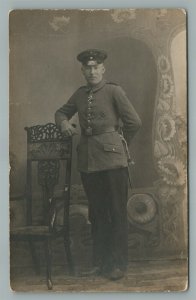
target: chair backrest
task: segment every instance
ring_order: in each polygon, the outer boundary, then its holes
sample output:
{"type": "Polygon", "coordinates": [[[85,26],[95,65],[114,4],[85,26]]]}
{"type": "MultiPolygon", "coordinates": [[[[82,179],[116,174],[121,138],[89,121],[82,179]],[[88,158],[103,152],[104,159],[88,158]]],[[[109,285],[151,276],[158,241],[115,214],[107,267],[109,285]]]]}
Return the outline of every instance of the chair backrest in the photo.
{"type": "Polygon", "coordinates": [[[27,225],[32,225],[32,206],[33,192],[32,190],[33,164],[36,163],[37,184],[42,188],[43,211],[44,215],[43,217],[44,225],[48,225],[52,231],[54,228],[56,216],[56,199],[54,196],[54,188],[59,182],[59,178],[62,173],[60,169],[64,166],[64,173],[62,194],[64,210],[64,225],[67,220],[69,213],[70,190],[71,178],[71,168],[72,146],[72,137],[64,137],[54,123],[49,123],[45,125],[38,125],[30,127],[25,127],[27,134],[27,163],[26,186],[26,221],[27,225]]]}

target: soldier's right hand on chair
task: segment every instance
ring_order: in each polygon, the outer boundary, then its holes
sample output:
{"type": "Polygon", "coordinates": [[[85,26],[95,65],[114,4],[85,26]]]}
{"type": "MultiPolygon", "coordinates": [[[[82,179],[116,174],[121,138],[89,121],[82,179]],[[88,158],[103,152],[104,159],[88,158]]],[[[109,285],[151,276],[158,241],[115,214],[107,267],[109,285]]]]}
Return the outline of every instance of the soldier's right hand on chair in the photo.
{"type": "Polygon", "coordinates": [[[67,136],[71,136],[75,134],[76,134],[76,130],[74,126],[70,124],[68,120],[64,120],[63,122],[62,120],[61,127],[61,131],[63,135],[67,136]]]}

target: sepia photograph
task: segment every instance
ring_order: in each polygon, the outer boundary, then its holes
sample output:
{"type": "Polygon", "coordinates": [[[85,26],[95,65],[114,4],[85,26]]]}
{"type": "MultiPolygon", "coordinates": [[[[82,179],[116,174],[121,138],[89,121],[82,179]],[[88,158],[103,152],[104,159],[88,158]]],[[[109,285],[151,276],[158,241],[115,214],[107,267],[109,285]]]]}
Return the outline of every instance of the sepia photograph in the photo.
{"type": "Polygon", "coordinates": [[[10,202],[10,285],[12,290],[18,292],[36,292],[40,291],[63,292],[147,292],[186,291],[189,285],[188,276],[188,237],[187,118],[187,12],[183,9],[135,9],[20,9],[11,11],[9,17],[9,112],[10,202]]]}

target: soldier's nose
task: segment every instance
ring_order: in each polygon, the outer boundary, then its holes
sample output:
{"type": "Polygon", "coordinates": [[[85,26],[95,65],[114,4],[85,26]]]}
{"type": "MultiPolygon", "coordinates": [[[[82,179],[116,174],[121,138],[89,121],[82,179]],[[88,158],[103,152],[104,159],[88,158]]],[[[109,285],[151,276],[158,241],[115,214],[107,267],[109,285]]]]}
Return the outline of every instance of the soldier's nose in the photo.
{"type": "Polygon", "coordinates": [[[93,68],[90,69],[90,74],[94,74],[95,73],[95,69],[93,68]]]}

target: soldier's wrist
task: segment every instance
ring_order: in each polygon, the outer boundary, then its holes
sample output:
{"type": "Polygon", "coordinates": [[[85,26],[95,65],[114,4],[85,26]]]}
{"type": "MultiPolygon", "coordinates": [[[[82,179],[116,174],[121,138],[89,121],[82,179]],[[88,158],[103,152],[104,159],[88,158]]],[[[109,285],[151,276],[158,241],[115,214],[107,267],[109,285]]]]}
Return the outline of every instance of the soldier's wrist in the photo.
{"type": "Polygon", "coordinates": [[[69,123],[70,122],[66,119],[65,119],[61,121],[61,127],[67,126],[69,123]]]}

